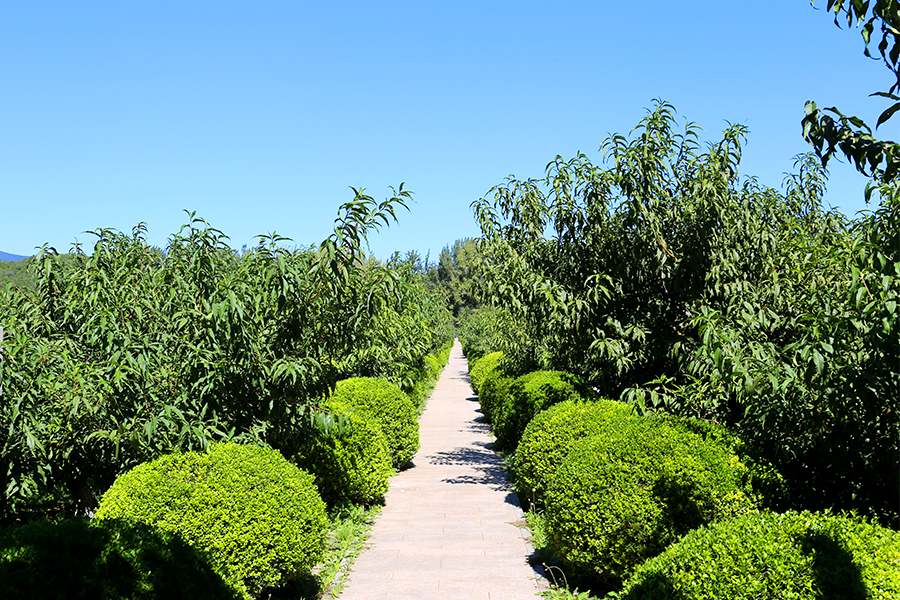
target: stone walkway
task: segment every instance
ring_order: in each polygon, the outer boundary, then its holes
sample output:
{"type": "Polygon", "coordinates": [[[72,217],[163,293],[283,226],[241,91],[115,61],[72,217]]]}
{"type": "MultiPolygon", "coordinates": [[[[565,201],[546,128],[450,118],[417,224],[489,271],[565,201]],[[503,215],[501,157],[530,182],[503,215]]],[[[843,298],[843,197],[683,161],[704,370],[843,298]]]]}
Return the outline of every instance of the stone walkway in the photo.
{"type": "Polygon", "coordinates": [[[517,497],[510,487],[501,458],[491,450],[492,439],[487,425],[482,422],[478,403],[468,383],[467,366],[460,344],[455,342],[449,361],[420,419],[420,449],[409,467],[392,478],[383,509],[374,525],[366,548],[356,560],[340,600],[430,600],[532,600],[540,590],[546,589],[545,580],[526,561],[532,550],[517,497]]]}

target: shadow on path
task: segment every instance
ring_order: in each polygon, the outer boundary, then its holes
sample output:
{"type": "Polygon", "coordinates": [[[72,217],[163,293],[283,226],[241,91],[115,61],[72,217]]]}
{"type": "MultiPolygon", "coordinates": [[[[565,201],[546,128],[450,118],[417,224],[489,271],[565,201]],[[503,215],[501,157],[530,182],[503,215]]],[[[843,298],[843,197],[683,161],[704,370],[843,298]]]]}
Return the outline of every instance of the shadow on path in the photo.
{"type": "MultiPolygon", "coordinates": [[[[427,457],[430,464],[437,465],[452,466],[456,465],[467,467],[477,473],[473,474],[462,474],[457,476],[442,479],[443,482],[454,484],[467,484],[486,485],[497,491],[508,491],[512,489],[509,483],[504,464],[501,458],[490,449],[491,443],[483,442],[475,442],[474,446],[460,447],[448,451],[438,452],[427,457]]],[[[511,502],[508,498],[506,502],[518,505],[518,501],[511,502]]]]}

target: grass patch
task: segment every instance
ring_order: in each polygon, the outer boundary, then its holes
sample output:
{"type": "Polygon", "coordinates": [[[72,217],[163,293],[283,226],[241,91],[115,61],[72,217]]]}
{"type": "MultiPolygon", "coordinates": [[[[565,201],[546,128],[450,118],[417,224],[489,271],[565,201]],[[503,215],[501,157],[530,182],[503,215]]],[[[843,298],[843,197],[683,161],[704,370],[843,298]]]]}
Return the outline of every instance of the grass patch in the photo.
{"type": "Polygon", "coordinates": [[[348,579],[351,566],[362,550],[375,517],[379,514],[382,507],[378,505],[369,506],[351,505],[333,507],[329,515],[331,525],[326,544],[326,556],[316,576],[320,583],[320,591],[315,598],[331,598],[341,593],[348,579]]]}

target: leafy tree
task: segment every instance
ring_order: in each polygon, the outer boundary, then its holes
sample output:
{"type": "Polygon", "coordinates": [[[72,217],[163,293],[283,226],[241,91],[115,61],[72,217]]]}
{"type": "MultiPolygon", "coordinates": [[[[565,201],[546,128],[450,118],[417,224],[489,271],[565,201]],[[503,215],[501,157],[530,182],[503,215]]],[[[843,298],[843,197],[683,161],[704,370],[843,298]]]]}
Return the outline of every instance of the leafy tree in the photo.
{"type": "Polygon", "coordinates": [[[438,262],[426,271],[426,282],[433,288],[441,288],[447,293],[450,310],[454,317],[459,317],[461,313],[479,306],[475,296],[475,289],[474,285],[478,278],[479,253],[476,240],[471,237],[455,241],[451,246],[445,246],[440,252],[438,262]]]}
{"type": "Polygon", "coordinates": [[[672,106],[659,101],[628,138],[614,134],[603,143],[605,166],[595,166],[585,155],[550,162],[544,179],[510,179],[472,205],[482,230],[483,297],[509,317],[511,346],[502,348],[508,371],[559,370],[581,374],[604,396],[621,397],[645,411],[661,410],[725,422],[759,445],[785,472],[801,508],[850,507],[876,516],[897,528],[896,498],[900,495],[900,393],[900,350],[897,345],[896,313],[900,298],[900,264],[895,191],[869,219],[850,223],[839,213],[821,207],[827,173],[814,155],[799,156],[797,173],[787,177],[784,194],[737,175],[745,129],[733,125],[702,151],[695,124],[677,130],[672,106]]]}
{"type": "MultiPolygon", "coordinates": [[[[896,142],[875,139],[871,129],[864,121],[856,117],[844,115],[836,106],[819,111],[816,102],[806,102],[806,115],[802,121],[804,137],[812,144],[825,166],[838,149],[853,162],[858,171],[872,177],[875,184],[867,186],[866,195],[867,202],[878,183],[893,183],[900,168],[900,150],[896,142]]],[[[849,27],[856,27],[862,23],[861,34],[865,43],[864,56],[872,57],[870,50],[873,33],[880,34],[878,53],[882,61],[895,78],[888,91],[878,91],[870,95],[887,98],[895,102],[881,113],[876,124],[876,128],[889,120],[900,108],[900,48],[898,37],[900,33],[900,4],[894,0],[827,0],[827,10],[834,13],[834,23],[840,27],[843,21],[849,27]]]]}
{"type": "Polygon", "coordinates": [[[10,289],[0,295],[0,324],[5,330],[4,359],[0,366],[0,501],[3,514],[43,493],[63,489],[85,509],[125,469],[170,452],[203,449],[218,440],[237,439],[274,447],[291,456],[311,428],[330,429],[336,420],[318,405],[339,378],[366,374],[377,363],[378,374],[396,379],[419,365],[448,329],[439,327],[434,304],[419,302],[423,289],[403,269],[365,261],[366,234],[392,221],[411,196],[402,187],[381,204],[357,189],[354,199],[341,207],[332,235],[316,247],[288,250],[279,235],[260,236],[258,246],[240,254],[229,247],[224,234],[193,214],[162,252],[147,244],[142,223],[129,235],[106,229],[96,229],[93,251],[89,256],[76,247],[71,261],[60,261],[54,249],[45,247],[34,260],[35,289],[10,289]]]}

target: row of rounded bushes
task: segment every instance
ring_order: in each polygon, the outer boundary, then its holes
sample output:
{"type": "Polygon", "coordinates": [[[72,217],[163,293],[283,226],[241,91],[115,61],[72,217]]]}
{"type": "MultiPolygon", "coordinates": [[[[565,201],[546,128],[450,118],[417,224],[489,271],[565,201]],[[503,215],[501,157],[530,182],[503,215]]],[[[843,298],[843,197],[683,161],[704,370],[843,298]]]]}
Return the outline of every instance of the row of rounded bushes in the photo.
{"type": "Polygon", "coordinates": [[[443,368],[447,364],[453,343],[449,341],[434,353],[427,354],[420,365],[407,373],[404,379],[405,385],[401,386],[406,392],[420,411],[424,409],[425,402],[431,394],[443,368]]]}
{"type": "Polygon", "coordinates": [[[471,363],[470,380],[481,402],[485,420],[491,423],[500,449],[506,450],[519,496],[543,514],[550,546],[566,566],[606,590],[620,590],[628,599],[673,598],[741,598],[774,597],[819,598],[829,590],[849,590],[824,581],[830,568],[845,574],[869,595],[847,594],[832,597],[900,597],[900,534],[850,517],[803,513],[776,513],[786,507],[785,487],[778,473],[723,427],[695,419],[666,416],[639,417],[627,404],[600,398],[575,378],[558,372],[536,372],[513,379],[505,373],[502,353],[493,353],[471,363]],[[762,584],[732,585],[730,573],[743,569],[743,579],[760,580],[759,573],[769,573],[762,584]],[[868,535],[877,537],[878,543],[864,542],[868,535]]]}
{"type": "Polygon", "coordinates": [[[325,506],[311,476],[271,449],[232,443],[213,444],[208,451],[165,455],[120,475],[102,498],[93,519],[79,518],[9,527],[0,534],[0,580],[4,598],[237,598],[246,599],[258,597],[267,589],[281,587],[298,578],[322,558],[328,523],[325,506]]]}
{"type": "MultiPolygon", "coordinates": [[[[321,409],[341,417],[339,426],[328,432],[310,431],[299,451],[288,460],[277,450],[233,443],[214,444],[207,452],[171,454],[137,466],[118,477],[102,498],[93,519],[64,519],[10,527],[0,532],[0,582],[5,598],[242,598],[258,598],[302,581],[323,556],[328,525],[327,507],[348,502],[370,504],[383,498],[390,474],[407,464],[419,447],[417,402],[391,382],[370,378],[355,378],[341,381],[321,409]]],[[[448,348],[426,361],[424,389],[434,384],[449,353],[448,348]]]]}

